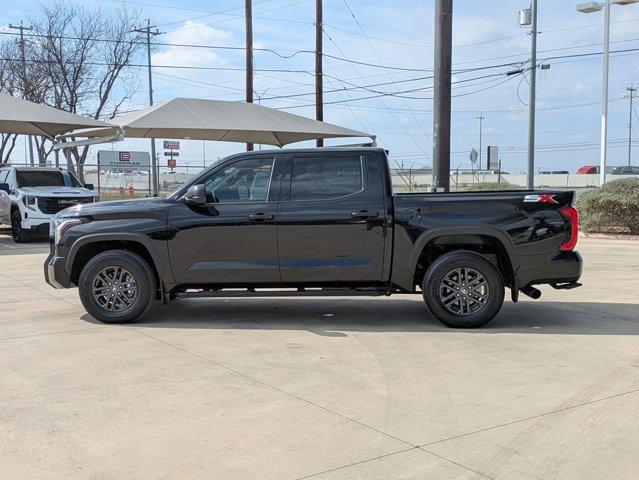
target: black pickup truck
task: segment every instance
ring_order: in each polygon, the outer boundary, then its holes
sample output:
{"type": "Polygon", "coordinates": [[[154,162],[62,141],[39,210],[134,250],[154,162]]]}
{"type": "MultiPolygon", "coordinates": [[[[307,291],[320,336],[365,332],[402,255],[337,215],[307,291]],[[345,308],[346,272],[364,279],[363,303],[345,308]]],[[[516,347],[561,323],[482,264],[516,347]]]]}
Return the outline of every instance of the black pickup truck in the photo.
{"type": "Polygon", "coordinates": [[[394,194],[385,150],[374,148],[324,148],[250,152],[230,156],[204,171],[169,197],[78,205],[60,212],[51,222],[51,250],[44,267],[47,282],[58,289],[78,286],[82,304],[91,315],[106,323],[129,322],[143,315],[154,301],[165,303],[176,297],[216,297],[382,295],[397,293],[421,293],[432,316],[451,327],[480,327],[499,313],[507,286],[515,302],[520,292],[537,299],[541,292],[532,285],[549,284],[560,290],[577,287],[583,263],[575,248],[578,232],[578,213],[572,206],[573,191],[520,191],[394,194]]]}

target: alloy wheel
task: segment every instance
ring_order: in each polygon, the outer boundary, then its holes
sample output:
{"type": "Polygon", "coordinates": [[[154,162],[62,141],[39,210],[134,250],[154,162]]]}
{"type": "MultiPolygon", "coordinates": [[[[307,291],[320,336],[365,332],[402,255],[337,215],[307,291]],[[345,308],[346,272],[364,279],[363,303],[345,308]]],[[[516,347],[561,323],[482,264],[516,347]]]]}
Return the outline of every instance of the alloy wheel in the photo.
{"type": "Polygon", "coordinates": [[[126,269],[120,266],[108,266],[97,272],[93,279],[92,286],[92,294],[95,301],[101,308],[109,312],[122,312],[129,309],[134,304],[138,291],[137,283],[134,276],[126,269]]]}
{"type": "Polygon", "coordinates": [[[481,273],[474,269],[466,267],[460,267],[452,270],[445,275],[441,281],[439,288],[439,294],[440,300],[445,308],[452,313],[458,315],[467,316],[476,313],[485,308],[488,303],[490,295],[489,285],[486,279],[481,273]]]}

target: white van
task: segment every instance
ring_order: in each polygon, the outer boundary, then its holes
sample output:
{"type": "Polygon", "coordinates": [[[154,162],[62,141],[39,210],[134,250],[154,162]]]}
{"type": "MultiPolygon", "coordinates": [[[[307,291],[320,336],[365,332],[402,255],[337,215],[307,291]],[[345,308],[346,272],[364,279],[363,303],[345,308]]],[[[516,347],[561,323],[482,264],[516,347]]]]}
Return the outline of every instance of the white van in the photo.
{"type": "Polygon", "coordinates": [[[35,234],[47,235],[48,231],[50,218],[60,211],[78,203],[86,203],[99,201],[98,193],[94,192],[91,184],[82,185],[76,177],[66,170],[55,168],[29,167],[8,167],[0,168],[0,223],[5,223],[11,225],[12,235],[15,242],[27,242],[35,234]]]}

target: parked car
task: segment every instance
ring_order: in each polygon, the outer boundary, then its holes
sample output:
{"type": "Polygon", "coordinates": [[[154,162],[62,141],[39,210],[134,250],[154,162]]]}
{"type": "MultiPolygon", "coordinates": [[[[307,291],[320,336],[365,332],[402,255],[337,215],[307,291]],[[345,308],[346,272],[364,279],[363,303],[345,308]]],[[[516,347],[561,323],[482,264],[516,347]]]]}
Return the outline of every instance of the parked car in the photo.
{"type": "Polygon", "coordinates": [[[574,191],[502,191],[486,192],[393,194],[386,151],[375,148],[330,148],[250,152],[234,155],[209,168],[167,198],[146,199],[78,205],[59,213],[51,220],[51,251],[45,263],[46,281],[55,288],[78,286],[81,301],[89,314],[106,323],[131,322],[144,314],[154,300],[165,302],[177,297],[346,296],[386,296],[397,293],[421,293],[432,316],[451,327],[480,327],[495,317],[503,303],[505,286],[511,289],[511,298],[516,302],[520,292],[537,299],[542,294],[534,285],[549,284],[558,289],[577,288],[582,269],[582,260],[575,248],[578,232],[578,214],[572,206],[574,191]]]}
{"type": "Polygon", "coordinates": [[[612,175],[639,175],[639,166],[617,166],[619,167],[615,167],[612,171],[612,175]]]}
{"type": "Polygon", "coordinates": [[[576,174],[598,174],[599,172],[599,167],[597,166],[581,166],[576,172],[576,174]]]}
{"type": "Polygon", "coordinates": [[[0,169],[0,222],[11,225],[12,236],[15,242],[27,242],[35,234],[47,235],[51,218],[60,211],[78,203],[85,203],[98,201],[98,194],[92,191],[94,187],[90,184],[82,185],[76,177],[67,170],[52,168],[28,167],[6,167],[0,169]]]}

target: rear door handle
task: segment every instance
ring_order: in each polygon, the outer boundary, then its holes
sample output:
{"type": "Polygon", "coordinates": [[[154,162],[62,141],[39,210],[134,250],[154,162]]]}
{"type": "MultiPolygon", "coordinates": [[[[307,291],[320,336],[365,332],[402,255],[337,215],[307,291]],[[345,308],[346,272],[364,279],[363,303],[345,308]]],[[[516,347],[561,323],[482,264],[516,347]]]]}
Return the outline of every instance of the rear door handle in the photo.
{"type": "Polygon", "coordinates": [[[274,218],[274,214],[262,213],[254,213],[248,215],[248,219],[254,221],[260,221],[273,220],[274,218]]]}
{"type": "Polygon", "coordinates": [[[351,217],[354,218],[359,218],[364,219],[375,218],[379,216],[379,213],[377,212],[362,210],[363,211],[356,212],[352,212],[351,217]]]}

